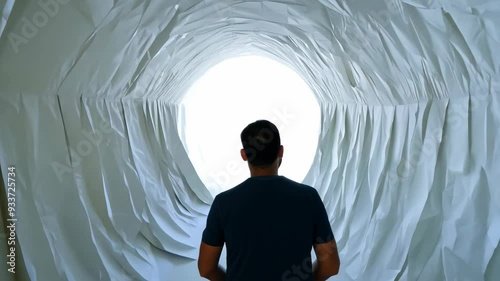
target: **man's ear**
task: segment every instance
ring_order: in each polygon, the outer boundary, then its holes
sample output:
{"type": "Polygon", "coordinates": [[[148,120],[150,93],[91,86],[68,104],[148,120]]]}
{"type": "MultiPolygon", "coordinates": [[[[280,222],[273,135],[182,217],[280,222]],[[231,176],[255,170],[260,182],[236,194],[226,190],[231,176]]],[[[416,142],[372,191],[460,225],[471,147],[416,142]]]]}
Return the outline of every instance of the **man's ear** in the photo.
{"type": "Polygon", "coordinates": [[[247,156],[244,149],[241,149],[240,152],[241,158],[242,156],[243,161],[247,161],[247,156]]]}
{"type": "Polygon", "coordinates": [[[280,145],[279,151],[277,159],[278,159],[278,169],[281,166],[282,162],[282,160],[284,149],[282,145],[280,145]]]}

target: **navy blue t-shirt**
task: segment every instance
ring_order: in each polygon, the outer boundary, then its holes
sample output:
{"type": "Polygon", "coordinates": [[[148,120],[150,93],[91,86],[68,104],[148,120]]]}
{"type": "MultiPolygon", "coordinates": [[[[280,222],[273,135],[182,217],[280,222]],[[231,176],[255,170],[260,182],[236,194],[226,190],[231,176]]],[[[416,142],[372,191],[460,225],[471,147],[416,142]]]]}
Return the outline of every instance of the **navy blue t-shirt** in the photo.
{"type": "Polygon", "coordinates": [[[227,259],[227,281],[272,281],[313,280],[312,271],[311,252],[313,244],[330,242],[334,237],[325,208],[317,191],[312,187],[295,182],[283,176],[260,176],[249,178],[239,185],[216,196],[211,207],[207,220],[207,224],[201,240],[208,245],[221,247],[226,243],[227,259]]]}

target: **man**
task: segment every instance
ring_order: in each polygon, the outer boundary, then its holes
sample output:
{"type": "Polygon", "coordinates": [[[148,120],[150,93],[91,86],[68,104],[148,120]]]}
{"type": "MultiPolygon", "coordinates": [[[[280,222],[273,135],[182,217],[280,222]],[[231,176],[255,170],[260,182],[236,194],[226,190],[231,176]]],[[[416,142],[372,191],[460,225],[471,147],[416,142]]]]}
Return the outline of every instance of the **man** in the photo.
{"type": "Polygon", "coordinates": [[[248,125],[241,133],[242,144],[241,155],[242,159],[248,162],[251,177],[235,187],[216,196],[210,210],[201,243],[198,264],[200,275],[212,281],[323,281],[338,273],[340,264],[337,248],[325,208],[317,191],[312,187],[298,183],[277,174],[282,161],[283,151],[278,130],[274,124],[265,120],[259,120],[248,125]],[[225,242],[227,249],[227,273],[218,265],[220,255],[225,242]],[[311,248],[315,250],[317,260],[311,265],[311,248]]]}

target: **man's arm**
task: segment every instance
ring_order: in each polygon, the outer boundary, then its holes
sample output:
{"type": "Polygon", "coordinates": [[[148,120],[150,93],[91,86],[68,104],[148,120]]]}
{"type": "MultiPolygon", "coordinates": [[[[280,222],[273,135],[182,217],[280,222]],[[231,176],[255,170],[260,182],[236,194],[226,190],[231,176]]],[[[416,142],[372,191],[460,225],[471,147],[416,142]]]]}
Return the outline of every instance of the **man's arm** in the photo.
{"type": "Polygon", "coordinates": [[[218,265],[220,257],[222,251],[222,247],[211,246],[207,244],[202,242],[200,248],[198,263],[198,267],[200,276],[205,278],[211,281],[226,281],[226,274],[224,269],[218,265]]]}
{"type": "Polygon", "coordinates": [[[334,275],[338,274],[340,266],[340,261],[335,238],[333,234],[326,209],[317,191],[314,189],[313,196],[313,203],[314,236],[317,239],[312,243],[318,260],[313,263],[313,275],[315,281],[324,281],[334,275]]]}
{"type": "Polygon", "coordinates": [[[198,263],[198,267],[200,275],[201,276],[212,281],[225,281],[226,277],[224,269],[218,266],[220,257],[224,244],[224,233],[222,223],[219,214],[219,195],[216,196],[208,214],[206,227],[202,235],[202,240],[200,248],[198,263]]]}
{"type": "Polygon", "coordinates": [[[313,245],[315,253],[316,253],[317,259],[313,264],[313,273],[315,281],[325,281],[330,277],[338,274],[340,266],[340,260],[335,240],[325,243],[317,244],[313,245]]]}

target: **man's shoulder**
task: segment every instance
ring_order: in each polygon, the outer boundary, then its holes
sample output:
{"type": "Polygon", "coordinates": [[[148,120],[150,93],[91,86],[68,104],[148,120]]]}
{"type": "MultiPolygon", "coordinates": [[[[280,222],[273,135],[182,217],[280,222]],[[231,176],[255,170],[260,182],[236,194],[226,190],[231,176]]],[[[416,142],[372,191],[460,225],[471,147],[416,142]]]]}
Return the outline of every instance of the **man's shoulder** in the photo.
{"type": "Polygon", "coordinates": [[[218,194],[217,194],[215,198],[217,198],[220,200],[222,200],[229,197],[235,196],[241,191],[243,187],[243,183],[241,183],[237,185],[236,186],[229,189],[221,192],[218,194]]]}
{"type": "Polygon", "coordinates": [[[282,177],[284,182],[289,186],[292,188],[295,188],[300,191],[306,193],[310,194],[316,192],[316,189],[313,187],[309,185],[297,182],[285,177],[282,177]]]}
{"type": "MultiPolygon", "coordinates": [[[[301,195],[309,197],[317,195],[317,190],[313,187],[309,185],[297,182],[286,177],[281,176],[275,180],[277,180],[279,185],[294,193],[298,193],[301,195]]],[[[226,198],[233,198],[243,194],[252,188],[252,182],[245,181],[239,184],[234,187],[220,193],[215,197],[219,197],[219,200],[229,200],[226,198]]]]}

